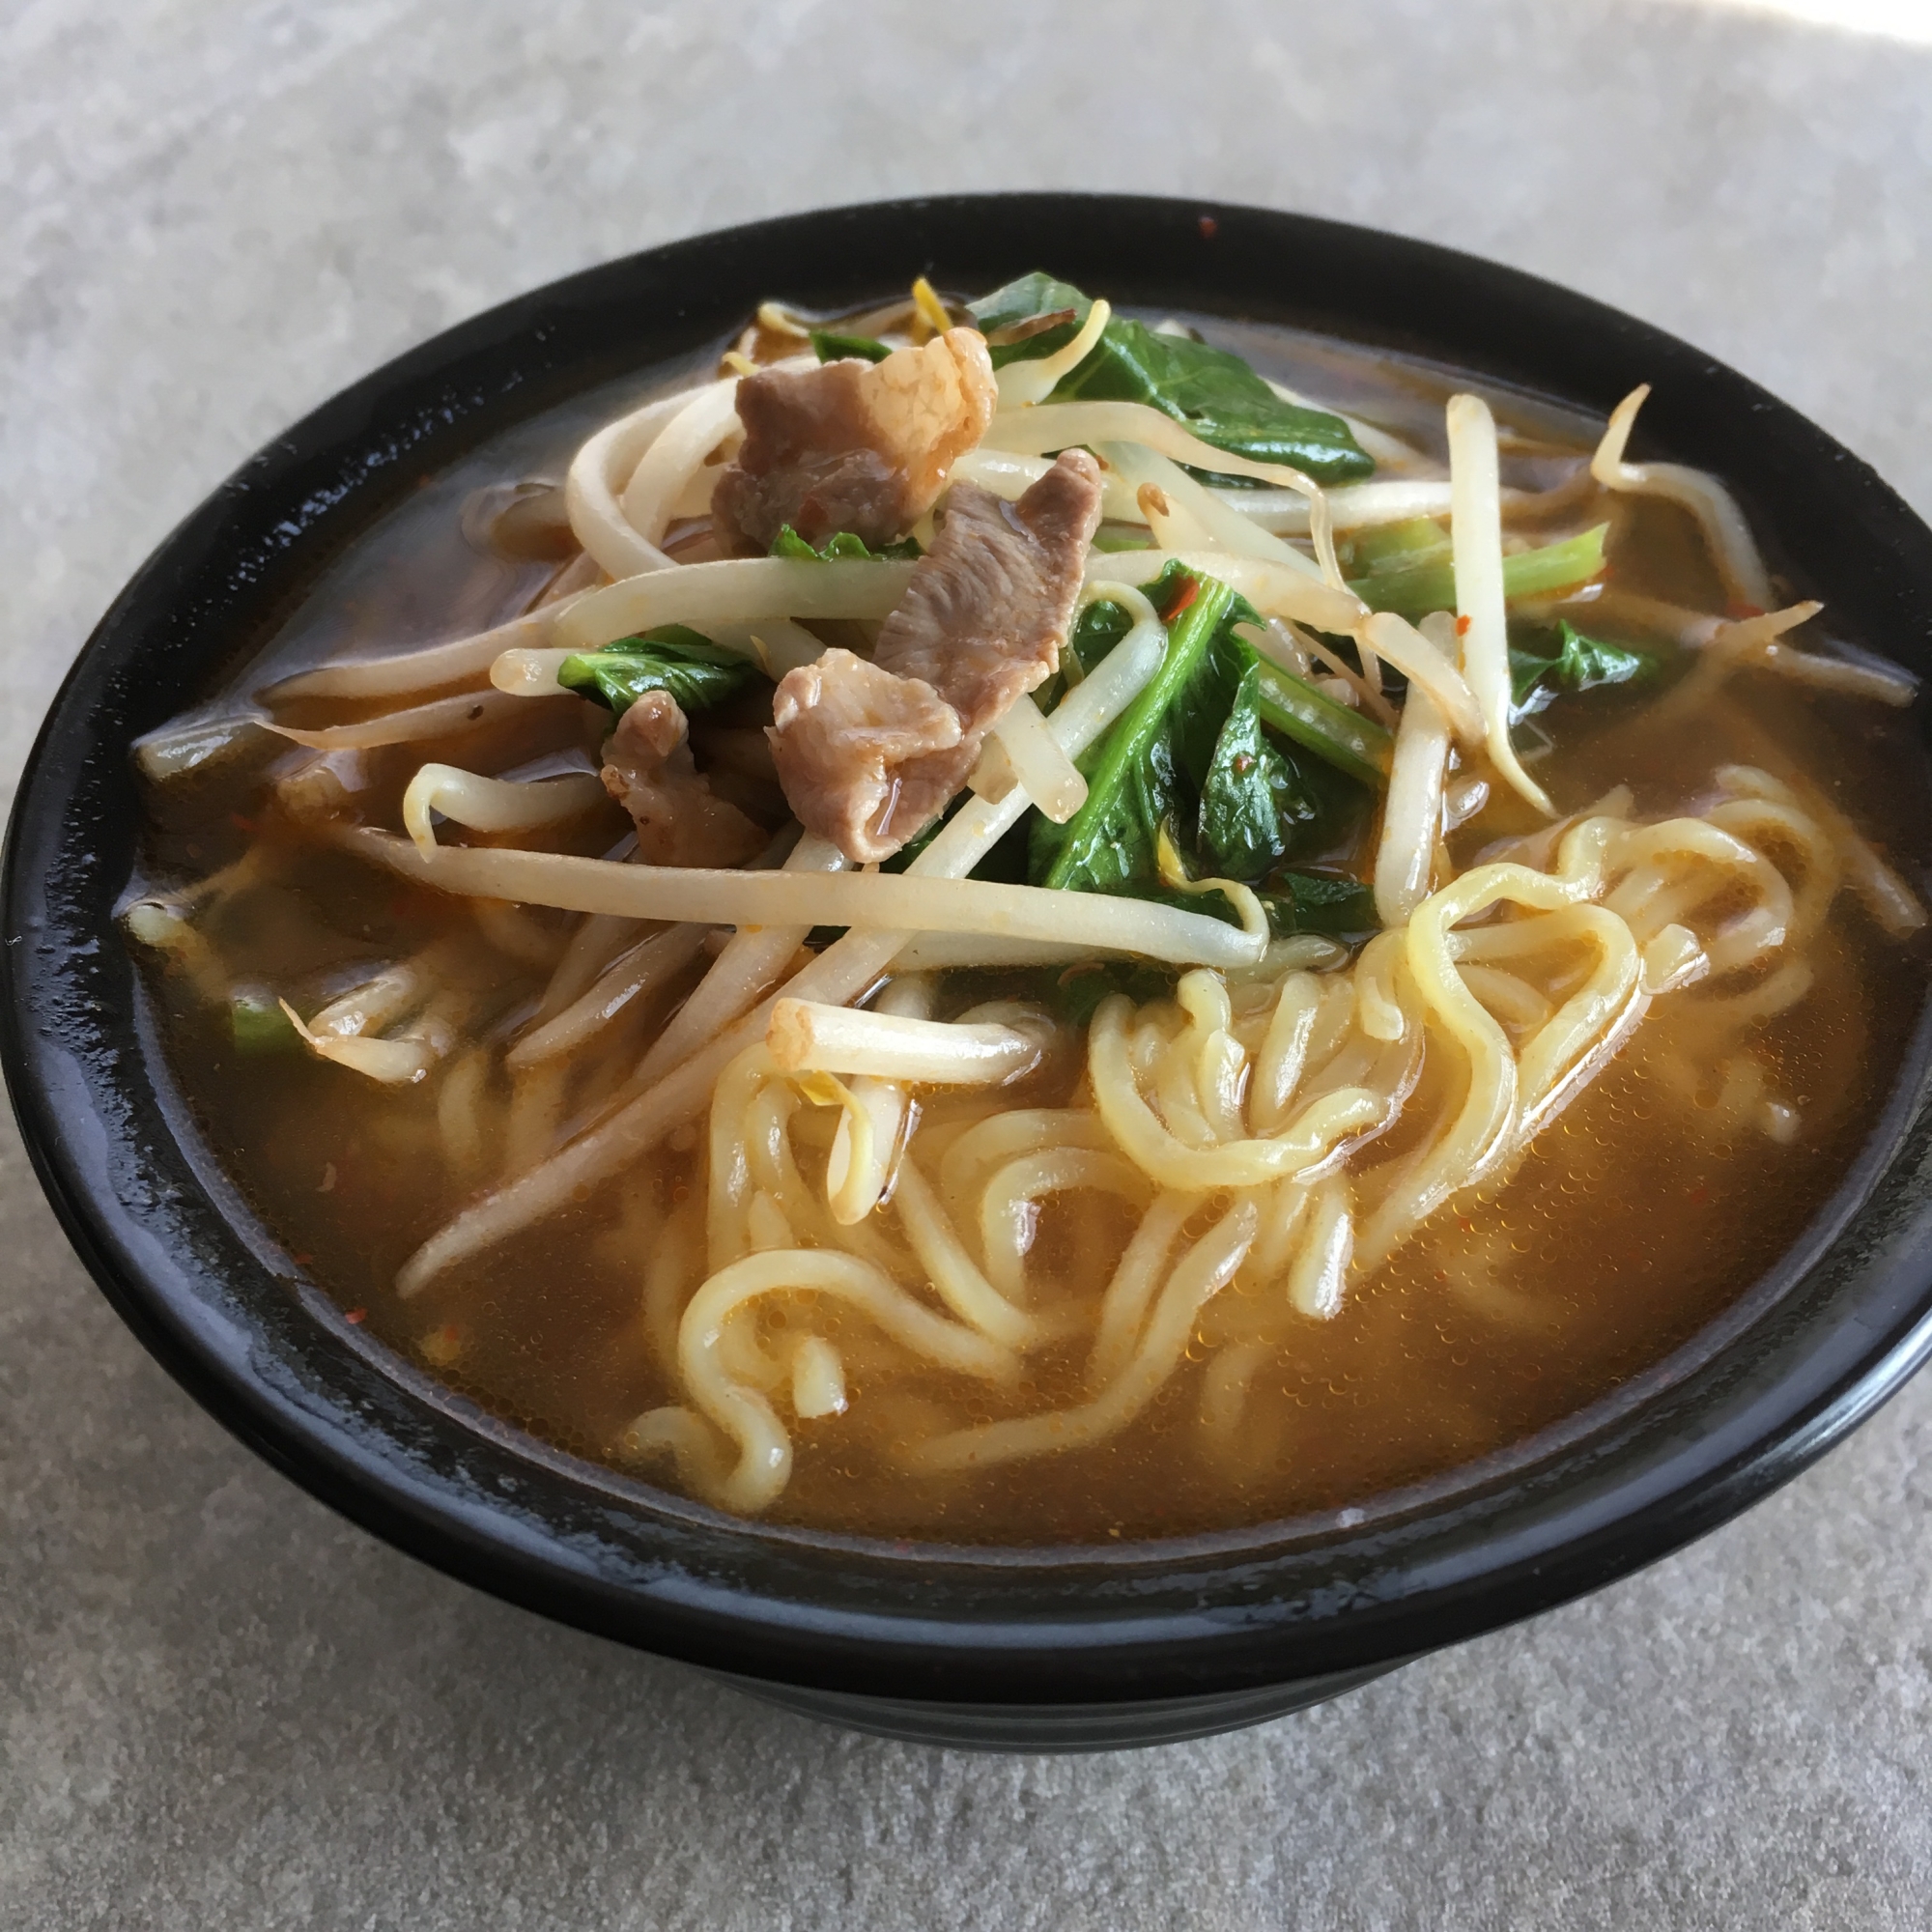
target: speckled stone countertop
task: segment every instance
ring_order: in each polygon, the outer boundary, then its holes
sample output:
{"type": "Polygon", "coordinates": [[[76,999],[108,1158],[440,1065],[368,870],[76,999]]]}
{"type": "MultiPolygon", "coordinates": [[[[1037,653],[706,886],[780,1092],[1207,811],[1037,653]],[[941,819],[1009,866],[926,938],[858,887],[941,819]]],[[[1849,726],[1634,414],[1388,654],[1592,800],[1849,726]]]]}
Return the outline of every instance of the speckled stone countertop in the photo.
{"type": "MultiPolygon", "coordinates": [[[[1589,1601],[1419,1663],[1332,1706],[1242,1736],[1106,1759],[976,1758],[869,1741],[772,1713],[688,1672],[545,1624],[437,1577],[332,1518],[221,1434],[140,1352],[71,1259],[8,1127],[0,1172],[0,1924],[41,1928],[923,1928],[1924,1926],[1932,1908],[1932,1378],[1918,1381],[1814,1471],[1702,1544],[1589,1601]]],[[[438,5],[435,0],[17,0],[0,12],[4,516],[0,521],[0,773],[9,786],[70,656],[144,553],[253,446],[366,368],[477,308],[572,269],[671,237],[809,205],[958,187],[1085,186],[1192,193],[1310,210],[1445,241],[1558,278],[1695,340],[1788,397],[1932,511],[1932,47],[1672,0],[1393,0],[835,7],[810,0],[438,5]]]]}

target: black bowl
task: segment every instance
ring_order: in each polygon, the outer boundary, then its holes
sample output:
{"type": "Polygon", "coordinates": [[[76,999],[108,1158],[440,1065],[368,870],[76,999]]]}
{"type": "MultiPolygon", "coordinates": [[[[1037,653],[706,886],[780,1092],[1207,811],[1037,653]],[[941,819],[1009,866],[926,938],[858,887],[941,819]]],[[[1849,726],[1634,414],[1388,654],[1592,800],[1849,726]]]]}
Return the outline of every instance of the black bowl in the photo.
{"type": "Polygon", "coordinates": [[[273,441],[184,523],[116,600],[63,686],[32,755],[9,831],[4,885],[6,1075],[38,1173],[78,1253],[139,1339],[217,1419],[313,1493],[385,1539],[455,1576],[562,1621],[709,1668],[793,1708],[911,1738],[1017,1748],[1092,1748],[1205,1734],[1301,1707],[1433,1648],[1534,1613],[1626,1574],[1717,1524],[1801,1469],[1900,1385],[1932,1347],[1925,1017],[1858,1168],[1780,1264],[1706,1332],[1611,1399],[1453,1478],[1352,1511],[1214,1538],[1096,1550],[984,1550],[891,1545],[739,1522],[547,1449],[476,1412],[350,1326],[268,1234],[204,1146],[159,1055],[145,996],[112,920],[141,823],[129,742],[185,707],[380,510],[491,434],[598,384],[718,341],[770,292],[830,309],[872,299],[923,269],[944,286],[985,287],[1041,264],[1122,299],[1292,324],[1408,350],[1601,413],[1640,380],[1657,384],[1643,431],[1660,451],[1732,478],[1776,568],[1830,599],[1839,624],[1932,674],[1932,535],[1866,467],[1771,396],[1691,348],[1609,309],[1511,270],[1407,240],[1276,213],[1147,198],[969,196],[800,215],[683,242],[593,270],[491,311],[390,363],[273,441]]]}

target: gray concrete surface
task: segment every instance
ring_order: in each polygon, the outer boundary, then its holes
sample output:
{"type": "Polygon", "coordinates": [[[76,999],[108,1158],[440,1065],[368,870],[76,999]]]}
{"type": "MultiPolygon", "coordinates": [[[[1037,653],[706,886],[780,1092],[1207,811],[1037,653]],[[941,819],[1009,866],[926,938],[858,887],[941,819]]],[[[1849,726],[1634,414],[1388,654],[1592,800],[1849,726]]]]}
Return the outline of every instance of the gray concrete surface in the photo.
{"type": "MultiPolygon", "coordinates": [[[[1813,1473],[1704,1544],[1584,1604],[1439,1657],[1327,1709],[1232,1739],[1104,1760],[980,1759],[881,1744],[822,1729],[468,1593],[339,1523],[223,1436],[138,1351],[70,1259],[10,1134],[0,1171],[0,1924],[30,1928],[998,1927],[1923,1927],[1932,1916],[1932,1379],[1919,1382],[1813,1473]]],[[[14,0],[0,10],[0,285],[6,355],[0,374],[0,771],[10,785],[46,698],[87,628],[150,546],[256,442],[365,368],[489,301],[619,250],[784,209],[931,188],[1090,185],[1223,195],[1337,214],[1445,240],[1560,278],[1702,342],[1806,409],[1932,510],[1932,50],[1690,4],[1267,0],[952,7],[380,0],[14,0]]]]}

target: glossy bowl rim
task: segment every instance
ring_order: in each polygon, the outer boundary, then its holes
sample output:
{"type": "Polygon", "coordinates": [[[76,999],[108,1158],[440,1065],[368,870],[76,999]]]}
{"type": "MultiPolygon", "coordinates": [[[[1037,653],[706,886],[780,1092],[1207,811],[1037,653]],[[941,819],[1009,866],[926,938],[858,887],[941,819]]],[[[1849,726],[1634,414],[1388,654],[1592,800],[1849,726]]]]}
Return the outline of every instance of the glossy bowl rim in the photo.
{"type": "MultiPolygon", "coordinates": [[[[1672,451],[1729,419],[1775,424],[1902,561],[1892,601],[1922,654],[1932,626],[1932,535],[1862,464],[1752,384],[1658,330],[1520,272],[1415,241],[1264,210],[1127,196],[978,194],[781,216],[610,262],[501,304],[386,363],[273,440],[162,542],[103,617],[56,697],[23,774],[6,844],[0,1057],[37,1172],[82,1261],[141,1341],[215,1418],[306,1489],[400,1548],[528,1608],[691,1662],[820,1689],[960,1702],[1101,1702],[1232,1691],[1389,1662],[1564,1601],[1675,1548],[1797,1472],[1895,1389],[1932,1349],[1925,1022],[1885,1125],[1861,1163],[1872,1192],[1808,1241],[1821,1257],[1755,1289],[1757,1357],[1658,1364],[1653,1396],[1588,1423],[1568,1448],[1430,1509],[1281,1536],[1273,1525],[1222,1537],[1002,1562],[1000,1552],[872,1544],[745,1525],[630,1485],[613,1512],[603,1472],[547,1467],[406,1385],[296,1272],[158,1092],[149,1120],[130,1104],[129,1053],[153,1052],[139,999],[60,1010],[83,966],[40,952],[53,895],[99,910],[110,880],[57,836],[77,807],[90,727],[151,658],[187,664],[212,580],[244,602],[249,584],[312,568],[397,494],[386,479],[415,450],[437,465],[515,416],[547,343],[559,344],[566,387],[592,385],[564,346],[621,292],[742,288],[748,263],[791,294],[810,298],[777,263],[842,261],[845,283],[889,286],[886,269],[985,262],[1007,242],[1007,273],[1046,256],[1094,281],[1092,249],[1141,237],[1161,267],[1122,296],[1333,326],[1335,312],[1251,283],[1260,249],[1356,277],[1349,298],[1382,319],[1351,331],[1512,382],[1538,328],[1581,334],[1600,349],[1590,384],[1531,383],[1576,406],[1607,409],[1634,365],[1683,381],[1705,413],[1660,389],[1646,419],[1672,451]],[[1426,296],[1499,311],[1505,366],[1402,327],[1426,296]],[[246,1307],[217,1294],[251,1270],[246,1307]]],[[[720,312],[718,298],[677,311],[695,347],[720,312]]],[[[1888,609],[1864,597],[1867,635],[1888,609]]]]}

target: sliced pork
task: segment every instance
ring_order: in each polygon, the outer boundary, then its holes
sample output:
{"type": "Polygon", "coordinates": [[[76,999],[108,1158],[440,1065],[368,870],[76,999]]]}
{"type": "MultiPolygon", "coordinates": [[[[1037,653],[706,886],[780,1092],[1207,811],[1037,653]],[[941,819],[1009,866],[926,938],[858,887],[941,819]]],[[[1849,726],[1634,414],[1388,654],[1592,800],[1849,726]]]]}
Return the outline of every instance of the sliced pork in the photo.
{"type": "Polygon", "coordinates": [[[983,338],[973,328],[953,328],[923,347],[896,350],[877,364],[848,357],[807,369],[768,370],[744,378],[736,401],[746,438],[736,457],[719,479],[712,499],[714,532],[724,553],[764,554],[786,524],[816,547],[842,529],[877,548],[903,535],[930,508],[945,486],[952,464],[983,437],[997,402],[997,388],[983,338]]]}
{"type": "Polygon", "coordinates": [[[833,840],[855,864],[882,861],[922,829],[958,792],[979,757],[983,738],[1015,700],[1052,676],[1075,611],[1089,544],[1100,515],[1100,476],[1094,457],[1074,449],[1010,505],[970,483],[954,485],[933,549],[918,565],[905,597],[883,624],[871,662],[838,649],[786,675],[775,694],[772,740],[777,770],[793,811],[809,830],[833,840]]]}
{"type": "Polygon", "coordinates": [[[850,859],[867,863],[891,855],[932,815],[920,784],[908,795],[900,774],[947,763],[962,742],[960,715],[927,682],[897,676],[848,651],[828,649],[816,662],[789,672],[775,694],[773,746],[786,797],[802,825],[836,843],[850,859]]]}
{"type": "Polygon", "coordinates": [[[637,828],[639,860],[647,864],[679,867],[734,867],[742,864],[763,847],[769,836],[734,805],[714,795],[706,778],[697,772],[688,741],[686,714],[668,692],[654,691],[641,696],[627,708],[606,743],[602,779],[609,792],[631,813],[637,828]]]}

